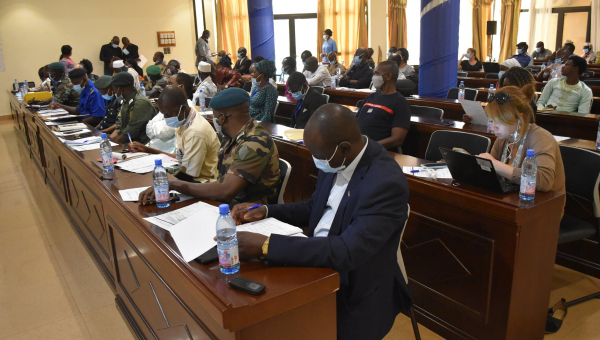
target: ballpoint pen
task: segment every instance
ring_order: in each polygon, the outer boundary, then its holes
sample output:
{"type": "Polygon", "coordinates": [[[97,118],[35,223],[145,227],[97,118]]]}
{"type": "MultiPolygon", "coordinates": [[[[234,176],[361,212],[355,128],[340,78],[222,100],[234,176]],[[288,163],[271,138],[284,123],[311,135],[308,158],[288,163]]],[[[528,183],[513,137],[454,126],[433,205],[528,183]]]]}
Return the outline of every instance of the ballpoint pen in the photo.
{"type": "Polygon", "coordinates": [[[131,138],[129,132],[127,134],[131,144],[133,143],[131,138]]]}
{"type": "Polygon", "coordinates": [[[246,209],[238,210],[236,213],[236,214],[241,212],[246,211],[253,210],[262,206],[262,204],[258,204],[253,206],[252,206],[246,209]]]}

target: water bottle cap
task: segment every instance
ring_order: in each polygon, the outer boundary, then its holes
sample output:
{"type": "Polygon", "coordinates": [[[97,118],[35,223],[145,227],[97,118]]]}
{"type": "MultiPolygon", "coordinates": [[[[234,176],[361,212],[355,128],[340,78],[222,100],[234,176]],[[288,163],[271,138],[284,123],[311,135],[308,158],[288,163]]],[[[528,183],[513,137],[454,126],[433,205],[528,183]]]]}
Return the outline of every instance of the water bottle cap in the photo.
{"type": "Polygon", "coordinates": [[[535,151],[532,149],[528,149],[527,152],[527,156],[529,157],[533,157],[535,155],[535,151]]]}
{"type": "Polygon", "coordinates": [[[162,159],[158,158],[160,159],[155,159],[155,165],[162,165],[162,159]]]}
{"type": "Polygon", "coordinates": [[[225,215],[229,214],[229,205],[227,204],[223,204],[219,205],[219,212],[221,215],[225,215]]]}
{"type": "Polygon", "coordinates": [[[101,133],[101,137],[102,139],[106,139],[107,135],[106,137],[106,133],[101,133]]]}
{"type": "Polygon", "coordinates": [[[464,83],[464,81],[461,81],[461,85],[465,84],[464,83]]]}
{"type": "Polygon", "coordinates": [[[490,88],[494,88],[494,85],[492,84],[490,84],[490,88]]]}
{"type": "Polygon", "coordinates": [[[203,93],[203,90],[201,88],[200,93],[203,93]]]}

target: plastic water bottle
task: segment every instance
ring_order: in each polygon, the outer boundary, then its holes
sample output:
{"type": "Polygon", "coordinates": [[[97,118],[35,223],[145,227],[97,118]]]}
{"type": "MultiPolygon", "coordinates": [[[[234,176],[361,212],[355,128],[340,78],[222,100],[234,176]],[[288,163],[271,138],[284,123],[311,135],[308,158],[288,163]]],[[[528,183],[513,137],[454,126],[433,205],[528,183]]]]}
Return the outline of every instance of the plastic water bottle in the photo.
{"type": "Polygon", "coordinates": [[[25,100],[24,99],[25,95],[25,90],[23,85],[21,85],[20,88],[20,93],[21,99],[25,100]]]}
{"type": "Polygon", "coordinates": [[[148,96],[146,94],[146,91],[143,83],[140,83],[140,89],[139,93],[144,96],[148,96]]]}
{"type": "Polygon", "coordinates": [[[165,168],[162,165],[162,159],[155,159],[155,168],[153,171],[153,176],[154,188],[156,204],[158,208],[166,208],[170,206],[169,188],[167,172],[165,168]]]}
{"type": "Polygon", "coordinates": [[[15,97],[18,99],[16,100],[22,101],[23,97],[22,96],[22,85],[18,90],[16,94],[15,93],[15,97]]]}
{"type": "Polygon", "coordinates": [[[556,68],[554,68],[554,69],[551,73],[548,79],[549,82],[552,79],[556,79],[558,77],[558,73],[556,68]]]}
{"type": "Polygon", "coordinates": [[[336,88],[336,80],[337,80],[335,75],[332,75],[331,78],[331,86],[330,86],[332,90],[335,90],[336,88]]]}
{"type": "Polygon", "coordinates": [[[519,197],[523,200],[533,200],[535,196],[536,185],[537,167],[537,163],[535,159],[535,153],[533,149],[527,149],[527,156],[524,160],[521,166],[521,177],[520,192],[519,197]]]}
{"type": "Polygon", "coordinates": [[[341,69],[339,65],[339,63],[336,70],[336,75],[339,77],[341,74],[341,69]]]}
{"type": "Polygon", "coordinates": [[[100,143],[100,150],[102,159],[103,171],[103,179],[108,180],[112,180],[115,172],[113,162],[112,151],[112,147],[107,137],[106,133],[102,133],[101,136],[102,140],[100,143]]]}
{"type": "Polygon", "coordinates": [[[487,102],[490,103],[493,99],[493,97],[495,93],[495,89],[493,84],[490,84],[490,89],[489,87],[487,102]]]}
{"type": "Polygon", "coordinates": [[[203,90],[200,90],[199,97],[198,95],[199,101],[200,110],[203,112],[206,110],[206,106],[205,101],[206,96],[204,95],[203,90]]]}
{"type": "Polygon", "coordinates": [[[13,87],[13,90],[18,91],[20,88],[18,84],[18,83],[17,79],[15,79],[13,87]]]}
{"type": "Polygon", "coordinates": [[[464,100],[465,98],[465,88],[464,81],[461,81],[460,86],[459,84],[459,88],[458,99],[460,100],[464,100]]]}
{"type": "Polygon", "coordinates": [[[342,64],[345,68],[345,61],[342,61],[342,64]]]}
{"type": "Polygon", "coordinates": [[[236,225],[229,212],[229,207],[226,203],[219,206],[219,211],[220,215],[216,224],[217,246],[219,261],[219,266],[222,273],[227,274],[233,274],[239,271],[240,266],[236,225]]]}
{"type": "Polygon", "coordinates": [[[600,124],[599,122],[597,137],[596,142],[596,146],[597,150],[600,150],[600,124]]]}
{"type": "Polygon", "coordinates": [[[544,62],[541,67],[542,71],[543,70],[547,67],[546,66],[545,62],[544,62]]]}
{"type": "Polygon", "coordinates": [[[24,87],[24,94],[23,98],[28,92],[28,84],[27,80],[24,80],[23,89],[24,87]]]}

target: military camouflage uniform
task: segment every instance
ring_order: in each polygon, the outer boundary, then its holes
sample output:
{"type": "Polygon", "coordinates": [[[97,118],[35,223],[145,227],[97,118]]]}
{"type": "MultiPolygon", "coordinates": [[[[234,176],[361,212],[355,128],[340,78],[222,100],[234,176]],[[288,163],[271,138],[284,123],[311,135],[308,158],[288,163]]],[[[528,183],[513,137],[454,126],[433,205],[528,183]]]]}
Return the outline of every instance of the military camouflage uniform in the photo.
{"type": "Polygon", "coordinates": [[[147,144],[150,140],[146,133],[146,126],[149,120],[150,120],[156,115],[157,111],[151,103],[148,98],[134,91],[132,94],[125,98],[116,122],[116,130],[120,135],[129,133],[131,137],[132,141],[137,141],[143,144],[147,144]]]}
{"type": "Polygon", "coordinates": [[[240,131],[234,141],[228,137],[223,138],[218,156],[218,182],[222,183],[226,174],[239,176],[249,182],[235,197],[235,201],[239,202],[268,203],[276,203],[280,181],[279,158],[277,148],[267,131],[255,120],[250,120],[240,131]]]}
{"type": "Polygon", "coordinates": [[[73,84],[68,76],[64,75],[62,79],[56,82],[54,86],[53,93],[53,100],[57,103],[72,107],[75,107],[79,106],[79,102],[80,94],[73,89],[73,84]]]}
{"type": "Polygon", "coordinates": [[[151,93],[155,90],[157,91],[157,95],[160,94],[165,87],[168,86],[168,80],[164,76],[159,79],[160,80],[154,81],[148,81],[146,85],[145,84],[145,89],[147,92],[147,94],[149,97],[151,93]],[[148,92],[148,91],[150,91],[152,92],[148,92]]]}

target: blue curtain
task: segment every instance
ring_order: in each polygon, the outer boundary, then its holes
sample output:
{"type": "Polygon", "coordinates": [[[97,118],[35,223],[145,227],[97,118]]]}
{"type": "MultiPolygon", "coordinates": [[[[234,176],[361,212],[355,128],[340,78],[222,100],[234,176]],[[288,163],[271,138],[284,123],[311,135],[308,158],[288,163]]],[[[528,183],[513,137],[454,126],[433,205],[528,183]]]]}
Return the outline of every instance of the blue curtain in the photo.
{"type": "Polygon", "coordinates": [[[274,61],[275,57],[274,30],[274,25],[272,0],[248,0],[248,6],[249,24],[251,45],[250,50],[250,54],[253,58],[257,56],[261,56],[269,60],[274,61]]]}
{"type": "Polygon", "coordinates": [[[460,6],[460,0],[421,0],[421,25],[420,48],[419,87],[419,95],[424,96],[445,98],[449,89],[457,86],[457,71],[460,6]]]}

